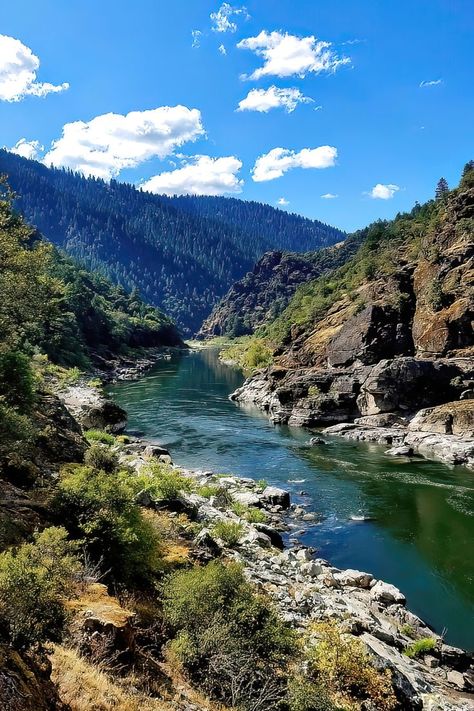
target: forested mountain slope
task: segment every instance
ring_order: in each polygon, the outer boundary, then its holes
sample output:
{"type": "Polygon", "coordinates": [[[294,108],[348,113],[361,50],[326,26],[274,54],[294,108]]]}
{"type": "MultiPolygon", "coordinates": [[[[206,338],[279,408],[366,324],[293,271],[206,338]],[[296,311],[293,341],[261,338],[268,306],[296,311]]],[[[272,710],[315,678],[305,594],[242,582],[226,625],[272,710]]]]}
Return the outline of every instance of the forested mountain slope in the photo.
{"type": "Polygon", "coordinates": [[[202,338],[224,335],[234,337],[253,333],[257,327],[273,321],[286,307],[299,286],[318,277],[325,272],[344,264],[357,249],[364,235],[363,230],[348,238],[343,242],[333,246],[313,252],[302,253],[274,251],[266,253],[255,265],[252,271],[233,285],[225,296],[214,308],[210,315],[204,322],[198,335],[202,338]]]}
{"type": "Polygon", "coordinates": [[[170,198],[142,192],[132,186],[112,181],[108,183],[61,170],[53,169],[2,150],[0,154],[0,173],[6,173],[10,184],[17,194],[16,205],[23,215],[49,239],[90,268],[99,270],[113,281],[129,289],[137,287],[147,302],[163,308],[186,333],[195,332],[216,302],[236,280],[242,277],[262,254],[271,249],[286,249],[306,251],[335,243],[346,237],[341,231],[267,206],[226,198],[170,198]]]}

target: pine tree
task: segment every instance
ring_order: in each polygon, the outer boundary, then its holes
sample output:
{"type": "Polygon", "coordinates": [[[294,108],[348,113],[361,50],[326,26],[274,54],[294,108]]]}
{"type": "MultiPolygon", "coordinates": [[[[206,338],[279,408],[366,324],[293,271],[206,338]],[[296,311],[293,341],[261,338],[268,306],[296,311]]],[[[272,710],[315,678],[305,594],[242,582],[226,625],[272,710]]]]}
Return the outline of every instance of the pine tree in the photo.
{"type": "Polygon", "coordinates": [[[449,191],[449,187],[447,182],[445,178],[443,176],[438,182],[436,187],[435,196],[436,200],[443,200],[449,191]]]}
{"type": "Polygon", "coordinates": [[[474,171],[474,160],[469,160],[465,165],[462,174],[462,178],[466,177],[471,171],[474,171]]]}

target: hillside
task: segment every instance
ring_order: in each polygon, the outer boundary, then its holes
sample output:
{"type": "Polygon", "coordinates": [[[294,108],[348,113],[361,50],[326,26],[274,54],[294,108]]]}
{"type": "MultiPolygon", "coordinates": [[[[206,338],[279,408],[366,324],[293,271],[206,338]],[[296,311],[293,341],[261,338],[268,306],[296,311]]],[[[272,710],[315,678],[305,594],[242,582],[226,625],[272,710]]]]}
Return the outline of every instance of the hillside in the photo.
{"type": "MultiPolygon", "coordinates": [[[[473,356],[474,352],[474,166],[472,162],[466,165],[459,187],[451,191],[445,190],[432,200],[391,221],[374,223],[365,232],[364,241],[354,256],[343,265],[298,288],[287,307],[273,322],[258,329],[257,334],[226,355],[247,364],[271,366],[250,378],[234,396],[236,400],[256,403],[268,412],[274,421],[310,426],[357,421],[365,427],[377,427],[394,422],[405,426],[420,408],[449,404],[432,415],[422,413],[414,422],[430,422],[434,432],[453,435],[459,414],[457,402],[461,397],[473,403],[462,410],[464,431],[472,433],[474,426],[473,356]]],[[[436,456],[455,463],[474,463],[472,442],[457,442],[455,453],[453,440],[438,442],[435,437],[429,446],[436,449],[436,456]]],[[[371,432],[355,430],[354,437],[383,441],[377,429],[371,432]]],[[[393,433],[387,433],[386,442],[393,441],[393,433]]],[[[397,438],[403,440],[399,429],[397,438]]]]}
{"type": "Polygon", "coordinates": [[[202,338],[217,336],[226,336],[235,337],[253,333],[256,328],[273,321],[286,307],[298,287],[302,284],[315,279],[325,272],[343,264],[357,249],[362,238],[361,232],[338,244],[315,252],[301,253],[276,251],[267,253],[256,263],[252,271],[233,285],[225,296],[215,307],[200,329],[198,336],[202,338]]]}
{"type": "Polygon", "coordinates": [[[10,184],[17,194],[16,206],[30,223],[34,224],[47,238],[92,269],[99,270],[114,282],[130,289],[137,287],[146,301],[163,309],[187,335],[197,330],[216,302],[236,280],[240,279],[265,252],[272,249],[306,251],[335,244],[345,237],[344,233],[334,228],[266,206],[227,198],[170,198],[142,192],[133,187],[113,180],[109,183],[44,166],[1,149],[0,154],[0,173],[6,173],[10,184]]]}

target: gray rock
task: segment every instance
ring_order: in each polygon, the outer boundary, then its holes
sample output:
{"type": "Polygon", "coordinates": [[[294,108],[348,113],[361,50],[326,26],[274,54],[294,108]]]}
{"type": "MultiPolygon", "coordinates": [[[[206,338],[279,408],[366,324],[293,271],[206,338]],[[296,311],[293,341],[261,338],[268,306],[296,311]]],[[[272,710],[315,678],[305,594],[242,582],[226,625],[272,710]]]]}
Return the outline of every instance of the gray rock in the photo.
{"type": "Polygon", "coordinates": [[[289,508],[290,504],[290,496],[289,492],[280,488],[272,486],[267,486],[259,498],[265,503],[274,506],[280,506],[285,509],[289,508]]]}
{"type": "Polygon", "coordinates": [[[413,448],[409,447],[405,445],[400,445],[402,446],[397,446],[393,447],[388,450],[386,450],[385,454],[396,457],[401,456],[412,457],[414,453],[413,448]]]}
{"type": "Polygon", "coordinates": [[[283,551],[284,546],[282,537],[280,533],[274,528],[264,523],[255,523],[253,525],[255,529],[261,533],[265,534],[270,540],[273,546],[283,551]]]}
{"type": "Polygon", "coordinates": [[[388,583],[378,580],[371,589],[370,592],[371,599],[385,606],[395,604],[400,604],[404,605],[406,601],[405,597],[398,588],[388,583]]]}
{"type": "Polygon", "coordinates": [[[144,456],[150,459],[155,459],[161,462],[161,463],[170,464],[172,463],[172,459],[170,454],[168,450],[161,446],[157,445],[147,445],[143,452],[144,456]]]}
{"type": "Polygon", "coordinates": [[[369,588],[374,578],[371,574],[351,569],[347,569],[333,575],[336,579],[343,587],[347,586],[365,589],[369,588]]]}

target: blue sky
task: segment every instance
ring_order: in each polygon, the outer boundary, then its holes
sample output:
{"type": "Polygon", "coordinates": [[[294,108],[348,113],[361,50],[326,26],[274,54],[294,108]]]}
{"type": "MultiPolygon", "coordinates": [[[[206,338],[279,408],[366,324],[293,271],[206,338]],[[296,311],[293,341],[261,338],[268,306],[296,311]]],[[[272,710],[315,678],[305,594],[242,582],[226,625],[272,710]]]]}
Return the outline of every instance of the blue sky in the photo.
{"type": "Polygon", "coordinates": [[[17,0],[2,7],[0,31],[0,144],[12,148],[23,138],[19,151],[59,165],[68,165],[88,173],[130,181],[158,192],[214,192],[276,204],[283,198],[287,209],[351,230],[380,217],[390,217],[431,196],[441,174],[454,186],[465,162],[473,157],[473,66],[474,14],[472,0],[251,0],[227,4],[204,0],[159,0],[111,1],[17,0]]]}

